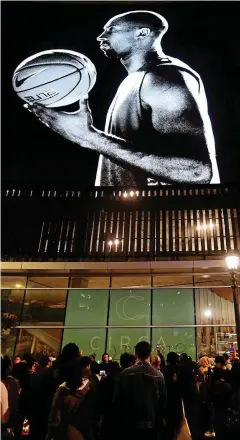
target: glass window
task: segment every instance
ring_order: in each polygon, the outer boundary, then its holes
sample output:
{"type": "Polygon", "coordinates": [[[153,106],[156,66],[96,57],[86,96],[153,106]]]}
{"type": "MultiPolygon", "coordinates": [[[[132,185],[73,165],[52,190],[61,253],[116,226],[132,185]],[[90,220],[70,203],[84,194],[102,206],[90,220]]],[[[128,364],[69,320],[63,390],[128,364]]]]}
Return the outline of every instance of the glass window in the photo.
{"type": "Polygon", "coordinates": [[[196,323],[199,325],[220,325],[218,324],[227,325],[235,325],[235,319],[233,301],[232,289],[227,287],[221,288],[214,287],[210,288],[195,289],[195,296],[196,318],[196,323]]]}
{"type": "Polygon", "coordinates": [[[182,289],[153,289],[153,325],[186,325],[195,324],[194,317],[194,304],[193,289],[182,289]]]}
{"type": "Polygon", "coordinates": [[[233,326],[220,327],[218,326],[212,326],[210,327],[197,327],[197,347],[198,355],[207,355],[213,357],[218,354],[222,354],[226,352],[229,353],[230,343],[233,343],[236,348],[237,346],[237,341],[236,328],[233,326]]]}
{"type": "Polygon", "coordinates": [[[196,355],[195,332],[195,328],[153,328],[152,338],[153,346],[153,354],[158,343],[161,349],[162,354],[166,357],[169,352],[173,351],[178,353],[182,353],[184,352],[191,356],[193,360],[196,360],[196,355]]]}
{"type": "Polygon", "coordinates": [[[3,289],[1,292],[1,305],[2,321],[5,317],[6,319],[11,318],[18,324],[20,320],[20,318],[24,296],[25,290],[23,289],[3,289]]]}
{"type": "Polygon", "coordinates": [[[151,305],[150,306],[151,290],[127,290],[111,290],[110,310],[109,321],[109,325],[113,325],[132,326],[150,325],[150,321],[151,305]]]}
{"type": "Polygon", "coordinates": [[[83,351],[83,355],[87,356],[94,353],[97,361],[101,361],[102,355],[105,351],[106,329],[65,329],[63,335],[62,348],[67,344],[71,342],[76,343],[79,347],[79,349],[83,351]]]}
{"type": "Polygon", "coordinates": [[[217,353],[222,353],[229,350],[229,346],[228,342],[231,342],[233,338],[236,344],[236,335],[229,338],[229,335],[236,333],[235,326],[235,318],[233,300],[232,289],[225,287],[222,288],[214,287],[209,288],[195,289],[196,322],[200,327],[197,328],[197,333],[198,353],[203,354],[215,355],[217,353]],[[209,327],[204,327],[204,325],[209,325],[209,327]]]}
{"type": "Polygon", "coordinates": [[[15,353],[20,355],[29,352],[35,355],[37,354],[52,355],[55,357],[57,356],[60,350],[60,346],[62,334],[62,329],[41,329],[36,328],[32,329],[19,329],[16,348],[15,353]]]}
{"type": "Polygon", "coordinates": [[[69,290],[65,321],[65,325],[88,325],[86,326],[94,325],[94,326],[107,324],[107,316],[108,304],[109,290],[69,290]]]}
{"type": "Polygon", "coordinates": [[[14,353],[14,350],[16,341],[17,333],[17,329],[2,329],[1,338],[1,355],[5,356],[9,356],[12,357],[14,353]]]}
{"type": "Polygon", "coordinates": [[[91,276],[93,277],[87,276],[83,276],[81,277],[75,277],[71,278],[71,287],[74,288],[89,288],[93,289],[104,288],[109,288],[110,284],[110,277],[102,276],[91,276]]]}
{"type": "Polygon", "coordinates": [[[32,289],[26,291],[26,293],[22,315],[21,320],[21,325],[55,325],[61,325],[64,323],[65,309],[66,298],[67,290],[44,289],[30,290],[32,289]]]}
{"type": "Polygon", "coordinates": [[[14,277],[2,276],[1,279],[1,287],[4,288],[15,288],[19,289],[27,287],[26,286],[26,281],[27,279],[28,278],[19,276],[20,277],[14,277]]]}
{"type": "Polygon", "coordinates": [[[149,275],[142,275],[138,274],[140,275],[130,275],[116,276],[112,276],[112,283],[111,287],[114,288],[138,288],[151,287],[151,276],[149,275]]]}
{"type": "Polygon", "coordinates": [[[230,286],[230,278],[229,274],[219,273],[212,274],[210,273],[205,272],[205,273],[197,275],[194,275],[194,285],[197,286],[230,286]]]}
{"type": "Polygon", "coordinates": [[[193,284],[193,277],[190,275],[184,275],[178,274],[180,275],[167,274],[163,274],[161,275],[153,276],[153,286],[156,287],[162,287],[166,286],[173,287],[185,287],[192,286],[193,284]]]}
{"type": "Polygon", "coordinates": [[[119,361],[121,353],[127,352],[133,354],[135,353],[135,345],[139,342],[144,340],[150,342],[150,328],[133,328],[129,327],[131,328],[111,329],[108,330],[108,337],[107,350],[113,360],[119,361]]]}
{"type": "Polygon", "coordinates": [[[29,279],[28,277],[28,282],[27,287],[40,288],[67,288],[69,279],[68,277],[30,277],[29,279]]]}

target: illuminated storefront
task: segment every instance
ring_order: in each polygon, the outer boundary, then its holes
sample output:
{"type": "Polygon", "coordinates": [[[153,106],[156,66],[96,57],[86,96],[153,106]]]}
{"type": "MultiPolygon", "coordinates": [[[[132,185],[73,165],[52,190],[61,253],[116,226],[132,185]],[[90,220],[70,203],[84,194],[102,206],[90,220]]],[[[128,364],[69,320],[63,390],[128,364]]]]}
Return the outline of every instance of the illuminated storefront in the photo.
{"type": "Polygon", "coordinates": [[[56,354],[62,346],[69,342],[76,342],[85,354],[95,353],[99,361],[103,352],[108,351],[113,359],[119,359],[120,353],[127,351],[133,353],[135,344],[141,340],[149,340],[154,348],[159,343],[164,354],[170,351],[186,352],[195,359],[197,354],[223,352],[228,349],[228,342],[236,342],[234,313],[232,293],[228,274],[223,260],[199,261],[133,263],[3,263],[2,294],[2,312],[9,315],[14,315],[19,327],[5,331],[2,340],[2,352],[6,354],[21,354],[27,351],[34,353],[49,353],[56,354]]]}

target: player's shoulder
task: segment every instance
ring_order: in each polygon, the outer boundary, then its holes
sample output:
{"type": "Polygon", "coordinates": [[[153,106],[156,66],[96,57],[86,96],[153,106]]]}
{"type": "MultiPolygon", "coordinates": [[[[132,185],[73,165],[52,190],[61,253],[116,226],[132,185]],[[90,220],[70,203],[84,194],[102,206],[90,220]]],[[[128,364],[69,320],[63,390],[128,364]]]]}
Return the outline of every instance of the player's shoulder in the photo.
{"type": "Polygon", "coordinates": [[[167,60],[168,58],[170,62],[167,64],[170,68],[171,65],[176,71],[185,71],[197,77],[198,78],[200,78],[200,75],[190,66],[186,63],[185,62],[173,57],[167,56],[167,60]]]}
{"type": "Polygon", "coordinates": [[[169,85],[182,86],[186,85],[186,78],[190,76],[195,79],[199,84],[201,80],[200,76],[197,72],[184,62],[180,61],[179,59],[167,56],[166,58],[161,59],[149,69],[145,76],[144,83],[145,87],[159,86],[169,84],[169,85]]]}

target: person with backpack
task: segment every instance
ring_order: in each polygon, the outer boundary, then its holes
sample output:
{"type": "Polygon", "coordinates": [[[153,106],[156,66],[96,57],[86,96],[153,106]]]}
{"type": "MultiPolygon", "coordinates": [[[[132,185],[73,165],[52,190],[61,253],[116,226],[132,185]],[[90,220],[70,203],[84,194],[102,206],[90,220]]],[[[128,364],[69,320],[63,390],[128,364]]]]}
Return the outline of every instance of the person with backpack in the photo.
{"type": "Polygon", "coordinates": [[[89,378],[84,378],[82,364],[79,358],[68,363],[68,368],[66,372],[66,381],[59,386],[54,396],[49,418],[48,431],[46,438],[46,440],[93,440],[94,438],[93,409],[95,392],[93,383],[91,382],[89,378]]]}

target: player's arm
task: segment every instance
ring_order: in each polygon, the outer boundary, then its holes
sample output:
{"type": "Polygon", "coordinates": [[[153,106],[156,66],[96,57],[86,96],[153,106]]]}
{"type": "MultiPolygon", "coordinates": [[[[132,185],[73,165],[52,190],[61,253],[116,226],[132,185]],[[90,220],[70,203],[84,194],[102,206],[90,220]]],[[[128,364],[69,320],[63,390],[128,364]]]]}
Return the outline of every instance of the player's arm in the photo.
{"type": "MultiPolygon", "coordinates": [[[[147,139],[143,145],[135,145],[132,143],[111,135],[107,135],[103,132],[93,127],[91,113],[88,106],[87,100],[81,100],[81,109],[79,113],[70,115],[37,105],[32,105],[32,110],[43,123],[72,142],[80,146],[97,152],[111,159],[112,161],[125,167],[131,167],[140,169],[156,179],[171,183],[208,183],[211,178],[211,167],[209,162],[201,157],[197,158],[193,158],[189,155],[186,157],[180,152],[174,156],[170,150],[168,133],[160,132],[157,128],[159,125],[157,122],[158,109],[153,102],[145,103],[152,112],[153,121],[156,127],[156,132],[157,138],[161,136],[161,141],[151,140],[147,139]]],[[[159,96],[159,90],[155,89],[155,93],[159,96]]],[[[181,132],[177,132],[178,137],[181,132]]]]}

